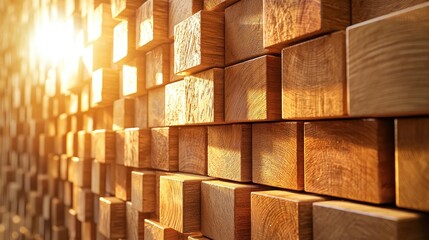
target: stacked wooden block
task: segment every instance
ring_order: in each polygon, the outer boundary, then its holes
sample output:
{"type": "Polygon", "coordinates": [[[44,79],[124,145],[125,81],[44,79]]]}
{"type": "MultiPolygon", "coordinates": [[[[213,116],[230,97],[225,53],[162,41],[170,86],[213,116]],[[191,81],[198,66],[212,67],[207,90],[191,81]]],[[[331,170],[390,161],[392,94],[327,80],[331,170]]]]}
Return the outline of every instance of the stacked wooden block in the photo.
{"type": "Polygon", "coordinates": [[[0,239],[220,239],[427,239],[429,220],[429,1],[324,0],[316,1],[292,0],[72,0],[16,1],[8,0],[0,3],[0,25],[6,34],[0,37],[0,239]],[[83,47],[76,72],[69,73],[67,60],[61,63],[44,60],[28,40],[42,23],[60,20],[73,22],[77,40],[83,47]]]}

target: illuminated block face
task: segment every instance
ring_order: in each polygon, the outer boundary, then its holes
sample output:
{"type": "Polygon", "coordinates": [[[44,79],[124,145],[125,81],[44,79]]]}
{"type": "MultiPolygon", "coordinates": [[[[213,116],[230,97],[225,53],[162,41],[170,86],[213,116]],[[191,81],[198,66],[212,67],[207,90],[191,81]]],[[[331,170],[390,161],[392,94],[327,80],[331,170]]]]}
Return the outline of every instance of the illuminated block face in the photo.
{"type": "Polygon", "coordinates": [[[143,46],[145,45],[154,39],[154,24],[153,11],[152,0],[148,0],[150,1],[147,1],[138,9],[137,14],[137,24],[138,28],[137,42],[137,46],[143,46]]]}
{"type": "Polygon", "coordinates": [[[122,76],[121,74],[122,80],[122,95],[125,96],[133,94],[137,92],[137,80],[138,82],[137,73],[137,67],[128,65],[123,65],[122,68],[122,76]]]}
{"type": "Polygon", "coordinates": [[[113,62],[117,62],[122,59],[126,57],[128,53],[128,21],[123,21],[117,25],[114,29],[113,48],[113,62]]]}
{"type": "Polygon", "coordinates": [[[102,96],[103,82],[103,73],[102,69],[97,69],[99,70],[94,71],[92,75],[92,90],[91,101],[91,105],[95,105],[103,100],[102,96]]]}

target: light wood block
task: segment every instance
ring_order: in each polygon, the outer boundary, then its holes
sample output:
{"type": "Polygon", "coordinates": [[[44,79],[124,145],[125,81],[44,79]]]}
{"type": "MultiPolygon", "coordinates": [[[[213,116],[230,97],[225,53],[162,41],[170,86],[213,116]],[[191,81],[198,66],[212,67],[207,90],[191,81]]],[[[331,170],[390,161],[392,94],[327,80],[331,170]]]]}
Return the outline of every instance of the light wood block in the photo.
{"type": "Polygon", "coordinates": [[[81,224],[79,220],[78,222],[76,210],[72,209],[68,209],[67,213],[66,222],[66,226],[68,230],[68,235],[69,239],[80,239],[81,235],[81,224]]]}
{"type": "Polygon", "coordinates": [[[135,127],[142,129],[144,129],[148,128],[148,95],[141,95],[143,96],[136,97],[135,100],[135,115],[134,123],[135,127]]]}
{"type": "Polygon", "coordinates": [[[159,171],[155,171],[156,176],[156,180],[155,195],[156,207],[155,212],[153,217],[156,219],[159,219],[159,215],[160,205],[159,201],[160,197],[160,182],[161,176],[164,176],[173,174],[175,174],[171,172],[159,171]]]}
{"type": "Polygon", "coordinates": [[[66,154],[69,158],[70,157],[77,155],[78,151],[77,137],[77,133],[72,132],[68,132],[66,136],[66,154]]]}
{"type": "Polygon", "coordinates": [[[115,142],[116,150],[115,159],[115,163],[117,164],[124,165],[125,157],[124,159],[125,151],[125,130],[118,130],[116,131],[115,142]]]}
{"type": "Polygon", "coordinates": [[[177,171],[178,167],[178,127],[164,127],[162,128],[151,128],[151,167],[155,169],[163,170],[168,171],[177,171]]]}
{"type": "Polygon", "coordinates": [[[134,206],[130,201],[126,202],[126,207],[127,235],[127,239],[132,240],[144,240],[144,230],[145,218],[149,218],[149,214],[145,214],[140,212],[134,208],[134,206]]]}
{"type": "Polygon", "coordinates": [[[135,105],[134,99],[128,98],[123,98],[115,101],[113,107],[114,118],[113,121],[113,130],[117,130],[134,127],[135,105]]]}
{"type": "Polygon", "coordinates": [[[137,9],[136,14],[136,21],[137,26],[136,35],[136,46],[138,50],[146,51],[160,44],[168,42],[168,10],[169,0],[147,0],[137,9]]]}
{"type": "Polygon", "coordinates": [[[88,39],[90,42],[94,41],[111,42],[113,35],[113,28],[117,25],[118,21],[112,18],[111,11],[111,5],[106,3],[102,3],[99,5],[94,7],[93,11],[90,11],[90,14],[88,14],[87,23],[87,31],[88,39]]]}
{"type": "Polygon", "coordinates": [[[137,54],[134,59],[130,60],[126,64],[122,65],[122,68],[120,76],[120,81],[121,97],[130,96],[138,96],[147,93],[145,85],[146,79],[146,71],[145,65],[146,59],[145,54],[137,54]]]}
{"type": "Polygon", "coordinates": [[[345,32],[341,31],[283,49],[282,54],[282,117],[285,119],[295,119],[326,118],[341,117],[347,115],[347,100],[346,63],[345,32]]]}
{"type": "Polygon", "coordinates": [[[160,223],[154,220],[150,219],[145,219],[144,228],[144,239],[147,240],[178,240],[179,238],[179,233],[175,230],[160,223]]]}
{"type": "Polygon", "coordinates": [[[77,166],[77,162],[79,159],[75,157],[71,157],[73,158],[69,158],[68,167],[68,181],[74,183],[76,182],[76,176],[77,166]]]}
{"type": "Polygon", "coordinates": [[[116,189],[116,164],[114,163],[112,164],[106,164],[106,185],[105,183],[106,189],[106,193],[113,195],[115,195],[116,189]]]}
{"type": "Polygon", "coordinates": [[[179,153],[178,156],[178,167],[180,172],[190,173],[202,175],[207,175],[207,150],[208,146],[207,139],[207,126],[197,126],[193,127],[179,127],[178,144],[179,153]]]}
{"type": "Polygon", "coordinates": [[[427,2],[371,21],[355,25],[347,29],[348,95],[350,116],[405,116],[429,113],[429,81],[427,81],[429,60],[427,56],[429,52],[429,26],[424,23],[428,20],[429,12],[429,2],[427,2]],[[377,33],[375,38],[373,33],[377,33]]]}
{"type": "Polygon", "coordinates": [[[233,4],[239,1],[240,0],[204,0],[204,10],[217,11],[223,11],[228,7],[233,4]]]}
{"type": "Polygon", "coordinates": [[[251,233],[252,239],[312,239],[313,235],[312,218],[313,220],[312,213],[313,203],[327,200],[325,198],[313,195],[290,192],[278,190],[274,190],[270,191],[251,192],[251,233]]]}
{"type": "Polygon", "coordinates": [[[92,163],[91,183],[91,191],[96,194],[100,195],[104,195],[106,192],[106,168],[105,164],[100,162],[96,160],[95,159],[92,163]]]}
{"type": "Polygon", "coordinates": [[[200,217],[201,213],[201,205],[200,201],[201,197],[201,182],[205,180],[209,180],[213,178],[203,176],[186,174],[171,174],[173,175],[161,176],[160,179],[160,197],[159,201],[160,207],[160,223],[170,227],[182,233],[195,232],[200,231],[201,221],[200,217]]]}
{"type": "Polygon", "coordinates": [[[111,39],[107,40],[94,42],[90,44],[83,49],[82,58],[83,65],[84,71],[83,77],[85,80],[91,78],[92,72],[98,69],[103,68],[107,68],[111,67],[112,63],[113,47],[113,43],[111,39]]]}
{"type": "Polygon", "coordinates": [[[118,19],[127,19],[131,17],[135,16],[136,10],[142,5],[145,0],[113,0],[115,1],[111,1],[111,7],[112,17],[118,19]]]}
{"type": "Polygon", "coordinates": [[[79,131],[77,134],[78,139],[77,140],[78,148],[78,152],[77,156],[82,159],[90,159],[91,157],[91,143],[92,145],[91,138],[91,133],[89,133],[85,131],[79,131]]]}
{"type": "Polygon", "coordinates": [[[174,72],[179,73],[183,75],[187,75],[211,68],[216,67],[223,67],[224,63],[224,12],[218,12],[200,11],[176,25],[174,28],[174,64],[174,72]]]}
{"type": "Polygon", "coordinates": [[[285,46],[295,42],[325,33],[345,29],[350,23],[350,1],[336,0],[307,1],[301,0],[286,1],[264,0],[263,5],[263,34],[264,40],[263,44],[265,48],[285,46]]]}
{"type": "Polygon", "coordinates": [[[92,84],[91,91],[92,89],[91,98],[91,107],[111,105],[118,98],[119,94],[118,88],[119,84],[119,78],[118,73],[114,70],[103,68],[97,70],[92,73],[92,84]]]}
{"type": "Polygon", "coordinates": [[[252,125],[252,181],[256,183],[283,188],[298,190],[304,190],[304,161],[303,156],[304,150],[303,123],[299,122],[278,122],[276,123],[258,123],[252,125]]]}
{"type": "Polygon", "coordinates": [[[247,124],[237,124],[233,125],[208,126],[208,175],[210,176],[242,182],[247,182],[252,180],[252,151],[251,134],[252,132],[251,125],[247,124]]]}
{"type": "Polygon", "coordinates": [[[429,143],[429,118],[400,118],[395,120],[395,143],[396,197],[396,206],[429,212],[429,181],[427,178],[427,171],[425,170],[429,165],[429,150],[427,147],[429,143]]]}
{"type": "Polygon", "coordinates": [[[170,68],[170,53],[169,55],[170,48],[169,44],[165,44],[158,46],[151,50],[146,53],[146,89],[150,89],[159,86],[163,85],[169,82],[170,72],[169,74],[170,68]]]}
{"type": "Polygon", "coordinates": [[[89,222],[89,221],[87,222],[82,222],[81,225],[81,238],[84,239],[96,239],[97,233],[97,224],[96,226],[93,222],[89,222]]]}
{"type": "Polygon", "coordinates": [[[124,165],[129,167],[142,168],[151,168],[151,162],[150,158],[151,152],[150,153],[151,148],[150,146],[151,142],[150,131],[149,129],[127,128],[125,131],[124,142],[125,140],[124,159],[124,165]]]}
{"type": "Polygon", "coordinates": [[[179,81],[175,82],[165,85],[165,125],[169,126],[180,125],[185,125],[185,117],[187,105],[186,104],[186,84],[184,79],[179,81]]]}
{"type": "Polygon", "coordinates": [[[156,179],[156,175],[154,171],[132,171],[131,175],[131,184],[132,188],[131,193],[131,199],[133,207],[137,210],[143,213],[147,213],[154,212],[156,205],[155,197],[156,179]]]}
{"type": "Polygon", "coordinates": [[[254,121],[273,120],[281,118],[281,76],[280,72],[281,64],[281,58],[272,56],[263,56],[258,58],[241,63],[225,68],[225,121],[230,122],[254,121]]]}
{"type": "Polygon", "coordinates": [[[153,127],[157,127],[164,126],[165,124],[165,89],[164,87],[160,87],[158,88],[149,90],[148,93],[148,127],[152,128],[153,127]]]}
{"type": "Polygon", "coordinates": [[[172,43],[170,43],[170,65],[169,63],[170,68],[169,73],[170,71],[170,76],[169,81],[172,82],[179,80],[181,80],[185,77],[183,76],[179,74],[179,75],[174,72],[174,63],[175,65],[174,58],[174,42],[172,43]]]}
{"type": "Polygon", "coordinates": [[[136,38],[136,23],[135,18],[131,18],[128,20],[123,20],[113,28],[113,63],[123,63],[130,60],[134,58],[136,54],[135,44],[136,38]]]}
{"type": "Polygon", "coordinates": [[[203,235],[213,239],[249,239],[251,236],[251,192],[264,190],[264,188],[257,185],[236,183],[216,180],[214,181],[203,181],[201,185],[201,231],[203,235]]]}
{"type": "Polygon", "coordinates": [[[53,198],[51,202],[51,222],[53,226],[63,226],[64,224],[64,213],[65,213],[63,201],[61,199],[57,198],[53,198]]]}
{"type": "Polygon", "coordinates": [[[126,238],[126,211],[125,202],[117,198],[113,197],[100,197],[99,207],[99,211],[100,221],[98,226],[98,230],[106,237],[115,239],[116,238],[126,238]]]}
{"type": "Polygon", "coordinates": [[[427,229],[428,223],[428,217],[424,215],[412,212],[402,211],[404,210],[385,208],[343,201],[329,201],[325,202],[313,203],[313,234],[318,239],[356,239],[360,238],[369,239],[426,239],[429,233],[427,229]]]}
{"type": "Polygon", "coordinates": [[[80,99],[81,97],[80,104],[80,110],[83,112],[85,112],[89,110],[90,106],[90,96],[91,92],[90,89],[90,85],[85,83],[82,88],[80,94],[80,99]]]}
{"type": "Polygon", "coordinates": [[[305,191],[373,203],[386,203],[394,201],[394,163],[393,122],[388,120],[358,119],[357,120],[308,122],[304,124],[304,181],[305,191]]]}
{"type": "Polygon", "coordinates": [[[67,239],[68,237],[68,231],[66,227],[62,226],[52,226],[52,240],[58,240],[67,239]]]}
{"type": "Polygon", "coordinates": [[[101,163],[114,163],[115,161],[116,149],[116,134],[114,131],[101,129],[100,130],[96,130],[92,132],[92,157],[96,160],[101,163]]]}
{"type": "Polygon", "coordinates": [[[168,35],[170,39],[174,39],[174,26],[201,10],[203,9],[204,1],[202,0],[192,0],[188,1],[174,0],[170,0],[169,3],[169,18],[168,31],[168,35]]]}
{"type": "Polygon", "coordinates": [[[131,173],[132,169],[124,166],[116,164],[115,169],[115,196],[119,199],[124,200],[122,201],[127,201],[131,200],[131,173]]]}
{"type": "Polygon", "coordinates": [[[81,189],[79,188],[77,195],[78,200],[77,207],[77,219],[82,222],[92,221],[94,213],[94,207],[93,209],[94,199],[94,195],[91,191],[90,189],[81,189]]]}
{"type": "Polygon", "coordinates": [[[75,184],[80,187],[91,188],[92,161],[90,160],[79,158],[75,158],[74,156],[73,160],[76,164],[75,180],[75,184]]]}

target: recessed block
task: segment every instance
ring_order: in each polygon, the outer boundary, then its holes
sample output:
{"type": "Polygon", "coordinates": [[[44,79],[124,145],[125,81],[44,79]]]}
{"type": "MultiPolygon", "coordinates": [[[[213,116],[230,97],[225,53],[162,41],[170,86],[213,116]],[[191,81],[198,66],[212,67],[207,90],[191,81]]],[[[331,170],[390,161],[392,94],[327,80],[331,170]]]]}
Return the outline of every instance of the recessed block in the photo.
{"type": "Polygon", "coordinates": [[[114,131],[101,129],[102,130],[96,130],[92,132],[92,157],[96,160],[101,163],[111,163],[115,162],[116,147],[115,146],[116,141],[115,136],[116,138],[116,134],[114,131]]]}
{"type": "Polygon", "coordinates": [[[134,127],[134,119],[135,111],[134,113],[135,107],[134,103],[135,105],[134,99],[128,98],[124,98],[114,101],[113,110],[114,117],[113,122],[113,130],[117,130],[122,129],[134,127]]]}
{"type": "Polygon", "coordinates": [[[178,127],[165,127],[163,128],[151,128],[151,164],[152,168],[161,170],[170,171],[177,171],[178,167],[178,127]]]}
{"type": "Polygon", "coordinates": [[[197,126],[193,127],[179,127],[179,135],[178,139],[179,147],[178,163],[179,171],[182,172],[197,174],[202,175],[207,175],[207,126],[197,126]]]}
{"type": "Polygon", "coordinates": [[[168,42],[168,10],[169,0],[147,0],[137,9],[136,14],[136,21],[137,27],[136,38],[136,46],[138,50],[146,51],[160,44],[168,42]]]}
{"type": "Polygon", "coordinates": [[[131,199],[131,173],[132,169],[124,166],[116,164],[115,167],[115,196],[120,199],[124,201],[132,200],[131,199]]]}
{"type": "Polygon", "coordinates": [[[146,89],[148,89],[163,85],[169,82],[170,73],[169,72],[170,57],[169,52],[170,48],[168,44],[163,44],[147,52],[146,53],[146,89]]]}
{"type": "Polygon", "coordinates": [[[157,127],[164,126],[165,124],[165,89],[164,87],[160,87],[158,88],[149,90],[148,93],[148,127],[157,127]]]}
{"type": "Polygon", "coordinates": [[[132,188],[131,193],[131,200],[135,209],[141,212],[146,213],[154,212],[156,207],[155,198],[156,176],[154,171],[133,171],[131,175],[131,184],[132,188]]]}
{"type": "Polygon", "coordinates": [[[124,158],[124,165],[129,167],[142,168],[151,168],[150,151],[150,143],[151,145],[150,131],[149,129],[127,128],[125,131],[125,135],[124,139],[125,143],[124,158]]]}
{"type": "Polygon", "coordinates": [[[146,78],[145,80],[146,74],[146,70],[145,66],[146,59],[144,54],[137,54],[133,59],[122,65],[122,69],[120,75],[120,81],[121,97],[130,96],[138,96],[147,93],[145,86],[146,78]]]}
{"type": "Polygon", "coordinates": [[[136,25],[135,18],[131,18],[128,20],[123,20],[113,28],[113,63],[122,63],[135,57],[136,53],[135,47],[136,33],[136,25]]]}
{"type": "Polygon", "coordinates": [[[92,74],[92,82],[91,107],[111,105],[119,96],[118,88],[119,84],[119,78],[118,73],[114,70],[103,68],[99,68],[101,69],[95,70],[92,74]]]}

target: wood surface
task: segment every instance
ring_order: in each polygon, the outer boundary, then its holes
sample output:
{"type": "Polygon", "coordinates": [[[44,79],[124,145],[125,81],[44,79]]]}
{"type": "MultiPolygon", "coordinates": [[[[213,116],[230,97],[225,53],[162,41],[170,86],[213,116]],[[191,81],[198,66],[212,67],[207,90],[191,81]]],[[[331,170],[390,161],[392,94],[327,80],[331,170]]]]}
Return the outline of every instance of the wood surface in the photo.
{"type": "Polygon", "coordinates": [[[251,224],[250,220],[251,216],[251,192],[260,190],[264,190],[264,188],[260,186],[252,184],[245,184],[216,180],[212,181],[203,181],[201,184],[201,231],[203,235],[213,239],[250,239],[251,235],[251,224]]]}
{"type": "Polygon", "coordinates": [[[118,21],[112,18],[111,11],[111,5],[107,3],[102,3],[99,5],[94,7],[93,11],[90,11],[90,14],[88,14],[87,23],[87,28],[88,40],[91,42],[95,41],[104,42],[111,42],[113,35],[113,28],[117,25],[118,21]]]}
{"type": "Polygon", "coordinates": [[[328,121],[308,122],[304,124],[304,181],[305,191],[372,203],[386,203],[394,201],[394,159],[393,122],[389,120],[361,119],[342,121],[328,121]]]}
{"type": "Polygon", "coordinates": [[[193,127],[179,127],[178,132],[178,170],[181,172],[197,174],[202,175],[207,175],[207,150],[208,146],[207,139],[207,131],[208,131],[206,126],[197,126],[193,127]]]}
{"type": "Polygon", "coordinates": [[[116,19],[127,19],[131,17],[136,16],[135,15],[137,8],[141,6],[145,0],[115,0],[111,1],[111,9],[112,17],[116,19]]]}
{"type": "Polygon", "coordinates": [[[229,6],[239,1],[240,0],[204,0],[204,10],[206,10],[213,11],[211,10],[218,11],[223,11],[229,6]]]}
{"type": "Polygon", "coordinates": [[[68,238],[68,235],[67,228],[63,226],[52,226],[52,240],[60,240],[68,238]]]}
{"type": "Polygon", "coordinates": [[[114,163],[122,165],[124,165],[125,157],[125,130],[118,130],[116,131],[115,140],[115,147],[116,151],[115,156],[115,161],[114,163]]]}
{"type": "Polygon", "coordinates": [[[60,157],[59,178],[62,180],[66,181],[68,178],[68,164],[69,160],[66,154],[62,154],[60,157]]]}
{"type": "Polygon", "coordinates": [[[284,1],[270,0],[264,0],[263,5],[263,44],[264,48],[287,46],[292,43],[322,34],[334,31],[345,29],[350,23],[350,1],[336,0],[307,1],[303,0],[284,1]]]}
{"type": "Polygon", "coordinates": [[[304,128],[302,122],[277,122],[275,123],[257,123],[252,125],[252,182],[277,187],[298,190],[304,190],[304,128]]]}
{"type": "MultiPolygon", "coordinates": [[[[66,153],[68,157],[73,157],[71,156],[77,155],[78,150],[77,149],[78,145],[77,144],[77,133],[72,132],[68,132],[66,135],[66,153]]],[[[38,140],[37,143],[39,142],[38,140]]]]}
{"type": "Polygon", "coordinates": [[[429,17],[429,2],[387,15],[367,22],[355,25],[347,29],[348,95],[349,110],[351,116],[396,116],[422,114],[429,114],[429,97],[428,93],[429,85],[426,77],[429,73],[427,56],[429,52],[429,26],[425,23],[429,17]],[[373,37],[376,32],[378,37],[373,37]]]}
{"type": "Polygon", "coordinates": [[[281,77],[280,73],[281,63],[281,58],[267,55],[225,68],[225,122],[232,122],[256,121],[280,119],[281,115],[281,77]]]}
{"type": "Polygon", "coordinates": [[[126,209],[125,202],[117,198],[113,197],[100,197],[99,210],[100,221],[98,227],[98,231],[108,238],[126,238],[126,209]]]}
{"type": "Polygon", "coordinates": [[[92,154],[91,154],[94,159],[101,163],[114,163],[115,161],[116,149],[116,133],[111,130],[107,130],[101,129],[99,130],[94,130],[92,133],[92,146],[91,148],[92,154]]]}
{"type": "Polygon", "coordinates": [[[81,223],[77,218],[77,214],[75,210],[71,208],[67,210],[67,217],[66,224],[68,231],[68,235],[69,239],[79,239],[81,236],[81,223]]]}
{"type": "Polygon", "coordinates": [[[422,239],[427,238],[429,230],[427,230],[428,220],[427,216],[413,212],[408,212],[403,210],[386,208],[343,201],[327,201],[313,204],[313,234],[319,239],[356,239],[360,238],[367,239],[422,239]]]}
{"type": "Polygon", "coordinates": [[[145,66],[146,58],[145,54],[136,54],[134,58],[122,65],[122,68],[120,78],[121,97],[130,96],[138,96],[147,93],[145,85],[146,77],[146,70],[145,66]]]}
{"type": "Polygon", "coordinates": [[[152,219],[145,219],[144,222],[144,239],[147,240],[178,240],[179,238],[179,233],[175,230],[160,223],[152,219]]]}
{"type": "Polygon", "coordinates": [[[72,174],[75,174],[75,180],[74,184],[80,187],[87,188],[91,188],[92,162],[91,160],[87,160],[80,158],[73,157],[72,160],[75,162],[76,166],[75,172],[72,174]]]}
{"type": "Polygon", "coordinates": [[[130,98],[123,98],[115,101],[113,107],[113,112],[114,116],[113,121],[113,130],[117,130],[122,129],[134,127],[135,109],[135,103],[134,99],[130,98]]]}
{"type": "Polygon", "coordinates": [[[148,95],[143,95],[135,98],[135,99],[134,122],[135,127],[142,129],[144,129],[148,128],[148,95]]]}
{"type": "Polygon", "coordinates": [[[252,129],[250,124],[236,124],[230,125],[208,126],[208,174],[210,176],[241,182],[248,182],[252,180],[252,144],[251,140],[252,129]]]}
{"type": "Polygon", "coordinates": [[[77,210],[77,219],[82,222],[92,221],[93,217],[94,211],[93,207],[94,195],[91,191],[91,189],[83,188],[74,188],[78,190],[77,193],[77,202],[78,200],[76,212],[77,210]]]}
{"type": "Polygon", "coordinates": [[[116,189],[116,164],[114,163],[110,163],[112,164],[106,164],[106,185],[105,183],[106,189],[106,193],[113,195],[115,195],[116,189]]]}
{"type": "Polygon", "coordinates": [[[150,145],[151,149],[151,168],[155,169],[167,171],[177,171],[178,167],[178,127],[163,127],[161,128],[151,128],[151,141],[150,145]]]}
{"type": "Polygon", "coordinates": [[[136,46],[138,50],[146,51],[153,48],[158,45],[164,43],[168,42],[168,10],[169,0],[147,0],[137,9],[136,14],[137,25],[136,34],[136,46]]]}
{"type": "Polygon", "coordinates": [[[202,10],[174,26],[174,73],[183,75],[187,75],[211,68],[216,67],[223,67],[224,63],[224,12],[211,12],[202,10]]]}
{"type": "Polygon", "coordinates": [[[119,199],[124,200],[122,201],[127,201],[131,200],[131,173],[132,169],[124,166],[122,165],[116,164],[115,167],[115,196],[119,199]]]}
{"type": "Polygon", "coordinates": [[[347,101],[346,62],[345,31],[335,32],[335,33],[318,38],[286,48],[282,50],[282,115],[283,119],[297,119],[326,118],[341,117],[347,115],[347,101]]]}
{"type": "Polygon", "coordinates": [[[174,39],[174,26],[199,11],[203,9],[204,1],[205,0],[190,0],[186,1],[178,0],[170,0],[169,3],[169,12],[168,35],[170,39],[174,39]]]}
{"type": "Polygon", "coordinates": [[[210,177],[196,175],[177,173],[179,174],[174,174],[160,177],[160,189],[159,202],[160,208],[159,217],[160,223],[172,228],[182,233],[195,232],[200,231],[201,225],[201,218],[200,220],[201,212],[201,182],[205,180],[210,180],[210,177]]]}
{"type": "Polygon", "coordinates": [[[127,239],[132,240],[144,240],[144,230],[145,218],[149,218],[148,214],[145,214],[138,211],[130,201],[126,202],[126,211],[127,233],[127,239]]]}
{"type": "Polygon", "coordinates": [[[165,124],[165,88],[163,87],[158,87],[160,88],[153,89],[148,91],[148,127],[152,128],[153,127],[157,127],[164,126],[165,124]]]}
{"type": "Polygon", "coordinates": [[[186,116],[185,117],[187,107],[186,102],[186,91],[185,80],[181,80],[166,85],[165,88],[165,125],[170,126],[180,125],[184,125],[186,116]]]}
{"type": "Polygon", "coordinates": [[[91,184],[91,191],[96,194],[99,195],[103,196],[106,192],[106,168],[105,163],[102,163],[96,160],[95,159],[92,163],[91,184]]]}
{"type": "Polygon", "coordinates": [[[252,239],[313,239],[312,213],[313,203],[327,200],[325,198],[308,194],[291,192],[279,190],[273,190],[269,191],[251,192],[251,233],[252,239]]]}
{"type": "Polygon", "coordinates": [[[114,70],[103,68],[97,70],[92,73],[91,98],[91,107],[100,106],[104,106],[112,104],[118,97],[118,91],[117,91],[119,84],[119,80],[118,73],[114,70]]]}
{"type": "Polygon", "coordinates": [[[91,138],[91,133],[84,131],[80,131],[77,133],[77,137],[78,151],[77,156],[83,160],[85,160],[91,158],[91,143],[92,145],[91,138]]]}
{"type": "Polygon", "coordinates": [[[395,120],[395,161],[396,193],[396,205],[400,207],[408,208],[416,210],[429,212],[429,181],[426,170],[429,165],[429,151],[428,147],[429,141],[429,118],[400,118],[395,120]]]}
{"type": "Polygon", "coordinates": [[[128,128],[125,131],[124,142],[125,140],[124,159],[124,165],[129,167],[142,168],[150,168],[151,164],[150,155],[151,157],[150,148],[151,150],[150,143],[151,145],[150,129],[128,128]]]}
{"type": "Polygon", "coordinates": [[[150,213],[155,211],[156,205],[156,198],[155,194],[156,182],[156,175],[154,171],[132,171],[131,176],[131,187],[132,185],[131,194],[131,201],[134,209],[138,210],[139,212],[146,213],[150,213]]]}
{"type": "Polygon", "coordinates": [[[129,18],[129,20],[123,20],[114,27],[113,32],[113,63],[123,63],[128,61],[134,58],[136,54],[136,47],[135,49],[136,41],[136,23],[135,18],[129,18]]]}
{"type": "Polygon", "coordinates": [[[150,89],[159,86],[163,85],[169,82],[170,72],[169,74],[170,68],[170,53],[169,55],[170,48],[169,44],[163,44],[154,48],[147,52],[145,57],[146,59],[146,89],[150,89]]]}
{"type": "Polygon", "coordinates": [[[169,81],[172,82],[183,79],[183,76],[174,72],[174,67],[175,63],[174,60],[174,42],[170,43],[170,51],[169,49],[170,54],[169,57],[170,55],[169,67],[170,65],[169,72],[170,74],[169,81]]]}
{"type": "Polygon", "coordinates": [[[90,97],[90,93],[91,93],[90,89],[90,85],[89,84],[85,84],[82,87],[80,94],[80,110],[83,112],[85,112],[89,110],[90,106],[90,101],[89,103],[90,97]]]}

